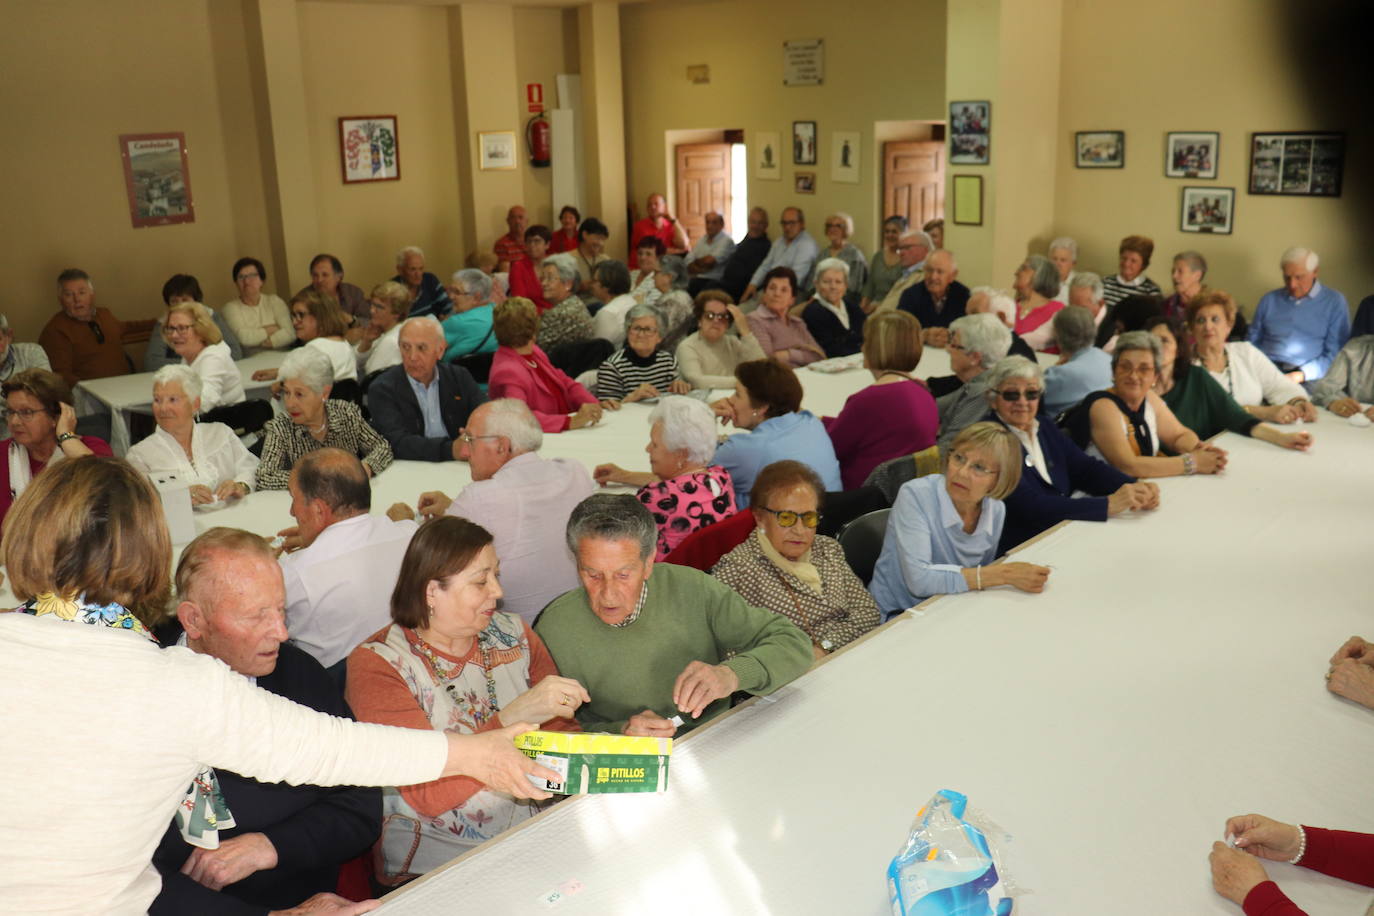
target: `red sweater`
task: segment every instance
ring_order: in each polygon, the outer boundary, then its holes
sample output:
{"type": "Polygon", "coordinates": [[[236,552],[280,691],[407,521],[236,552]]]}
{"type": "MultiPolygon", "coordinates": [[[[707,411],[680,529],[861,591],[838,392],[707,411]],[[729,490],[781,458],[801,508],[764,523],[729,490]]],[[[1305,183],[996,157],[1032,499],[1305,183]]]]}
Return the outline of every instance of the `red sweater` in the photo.
{"type": "Polygon", "coordinates": [[[488,394],[491,400],[508,397],[525,401],[538,420],[544,432],[554,433],[564,431],[569,425],[569,415],[585,403],[597,403],[597,399],[581,385],[551,364],[543,350],[536,345],[528,359],[507,346],[500,346],[494,355],[489,375],[488,394]]]}
{"type": "MultiPolygon", "coordinates": [[[[1322,829],[1303,825],[1306,836],[1306,849],[1300,865],[1321,873],[1374,888],[1374,834],[1370,834],[1322,829]]],[[[1306,916],[1305,912],[1292,902],[1273,881],[1267,881],[1255,887],[1246,897],[1243,904],[1243,912],[1249,916],[1306,916]]]]}
{"type": "Polygon", "coordinates": [[[533,263],[528,257],[511,263],[509,273],[509,291],[511,296],[524,297],[529,299],[534,303],[541,314],[553,306],[543,297],[542,287],[536,275],[533,263]]]}

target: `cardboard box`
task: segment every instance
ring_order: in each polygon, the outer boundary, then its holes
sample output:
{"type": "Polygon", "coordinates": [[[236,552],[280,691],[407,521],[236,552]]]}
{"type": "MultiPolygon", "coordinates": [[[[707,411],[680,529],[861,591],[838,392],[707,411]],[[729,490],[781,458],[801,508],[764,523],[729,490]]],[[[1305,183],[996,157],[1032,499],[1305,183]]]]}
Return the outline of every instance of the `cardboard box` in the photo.
{"type": "Polygon", "coordinates": [[[563,783],[553,783],[531,777],[531,781],[541,789],[559,794],[661,793],[666,791],[672,738],[637,737],[602,733],[573,733],[549,731],[531,731],[516,737],[517,748],[540,764],[563,775],[563,783]]]}

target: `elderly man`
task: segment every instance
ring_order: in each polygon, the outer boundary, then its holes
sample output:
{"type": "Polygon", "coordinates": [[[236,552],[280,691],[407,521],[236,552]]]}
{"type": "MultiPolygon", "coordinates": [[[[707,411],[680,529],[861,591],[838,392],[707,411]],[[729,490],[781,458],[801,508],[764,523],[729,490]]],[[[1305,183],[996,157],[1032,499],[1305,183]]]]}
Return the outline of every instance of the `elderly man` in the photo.
{"type": "MultiPolygon", "coordinates": [[[[1374,403],[1374,333],[1351,338],[1338,354],[1325,376],[1314,386],[1312,400],[1315,404],[1326,407],[1338,416],[1349,417],[1361,411],[1361,404],[1374,403]]],[[[1366,416],[1374,421],[1374,406],[1363,410],[1366,416]]]]}
{"type": "Polygon", "coordinates": [[[606,224],[594,217],[589,217],[580,224],[578,231],[578,245],[572,259],[579,276],[578,290],[586,293],[591,282],[596,265],[610,258],[603,251],[610,234],[606,224]]]}
{"type": "Polygon", "coordinates": [[[418,246],[407,246],[399,251],[396,257],[397,275],[391,279],[406,286],[411,295],[410,316],[430,315],[441,320],[451,308],[448,292],[437,276],[425,270],[425,254],[418,246]]]}
{"type": "Polygon", "coordinates": [[[444,329],[433,317],[425,316],[408,319],[402,326],[399,337],[402,364],[384,370],[368,388],[368,402],[373,426],[387,439],[396,458],[403,460],[442,461],[457,459],[462,448],[457,436],[475,408],[486,400],[486,396],[466,368],[441,361],[448,347],[444,329]]]}
{"type": "Polygon", "coordinates": [[[1078,249],[1076,241],[1069,237],[1060,237],[1051,241],[1048,250],[1048,257],[1058,271],[1061,283],[1056,299],[1067,304],[1071,284],[1076,275],[1075,269],[1077,261],[1078,249]]]}
{"type": "Polygon", "coordinates": [[[633,494],[597,494],[586,499],[574,510],[567,524],[567,547],[574,552],[582,586],[550,603],[535,627],[557,663],[561,674],[583,683],[593,700],[576,711],[585,729],[665,738],[696,726],[727,710],[734,691],[767,695],[806,671],[814,658],[809,638],[785,616],[749,606],[732,588],[691,567],[654,563],[657,532],[652,516],[633,494]]]}
{"type": "Polygon", "coordinates": [[[1060,351],[1058,363],[1044,371],[1044,390],[1041,405],[1051,418],[1076,405],[1091,393],[1111,388],[1112,380],[1111,356],[1093,344],[1097,330],[1090,311],[1082,307],[1070,305],[1056,313],[1052,320],[1060,351]]]}
{"type": "Polygon", "coordinates": [[[768,272],[777,267],[790,267],[796,276],[803,279],[810,277],[819,254],[819,249],[813,237],[806,231],[804,213],[799,207],[787,207],[782,212],[782,235],[773,242],[768,254],[755,270],[739,301],[744,302],[752,298],[768,272]]]}
{"type": "Polygon", "coordinates": [[[390,597],[406,550],[417,527],[414,522],[371,515],[371,492],[369,478],[358,457],[339,449],[323,447],[299,458],[289,477],[290,511],[297,525],[282,532],[288,552],[280,558],[286,591],[286,621],[293,643],[311,655],[342,685],[347,655],[368,636],[390,623],[390,597]]]}
{"type": "Polygon", "coordinates": [[[948,326],[954,320],[964,315],[970,295],[969,288],[957,280],[958,268],[956,257],[949,250],[939,249],[930,254],[925,261],[922,282],[906,289],[899,298],[898,308],[915,316],[920,322],[923,329],[923,341],[926,345],[944,347],[948,340],[948,326]]]}
{"type": "Polygon", "coordinates": [[[909,229],[900,236],[897,247],[899,262],[903,269],[903,274],[892,286],[882,300],[875,305],[870,303],[872,312],[897,308],[904,293],[921,282],[927,257],[934,246],[930,236],[922,230],[909,229]]]}
{"type": "Polygon", "coordinates": [[[936,399],[941,424],[936,442],[942,454],[946,454],[955,436],[967,426],[981,419],[987,413],[986,384],[988,370],[1007,354],[1011,343],[1011,333],[997,316],[982,312],[957,319],[950,326],[950,338],[947,346],[951,367],[962,386],[936,399]]]}
{"type": "Polygon", "coordinates": [[[633,269],[637,268],[637,250],[642,239],[648,237],[659,238],[663,243],[668,254],[682,254],[686,252],[690,243],[685,229],[679,221],[669,213],[665,196],[656,192],[648,196],[646,207],[648,212],[646,217],[637,221],[632,228],[631,241],[629,252],[629,267],[633,269]]]}
{"type": "Polygon", "coordinates": [[[519,205],[515,205],[509,208],[506,218],[508,233],[497,239],[492,249],[498,260],[496,272],[508,272],[512,263],[529,257],[524,242],[525,231],[529,227],[525,208],[519,205]]]}
{"type": "Polygon", "coordinates": [[[688,291],[694,297],[699,291],[719,285],[723,277],[726,263],[737,247],[731,237],[724,232],[724,218],[720,213],[712,211],[705,215],[706,234],[697,241],[685,258],[685,263],[691,279],[688,291]]]}
{"type": "Polygon", "coordinates": [[[80,269],[63,270],[57,279],[60,309],[47,323],[40,334],[38,343],[46,353],[52,369],[74,387],[81,380],[127,374],[135,368],[122,347],[124,335],[151,329],[155,320],[122,322],[108,310],[95,305],[94,288],[89,275],[80,269]]]}
{"type": "MultiPolygon", "coordinates": [[[[31,343],[16,343],[6,315],[0,313],[0,382],[6,381],[16,373],[29,368],[40,368],[52,371],[47,354],[40,345],[31,343]]],[[[0,416],[0,439],[9,437],[8,424],[6,416],[0,416]]]]}
{"type": "MultiPolygon", "coordinates": [[[[355,787],[326,788],[263,783],[222,769],[213,772],[235,825],[220,829],[218,849],[190,846],[174,821],[152,858],[162,877],[162,890],[148,912],[152,914],[258,914],[290,910],[310,897],[312,905],[341,900],[325,893],[337,885],[339,865],[365,851],[381,831],[381,790],[355,787]]],[[[352,718],[339,690],[315,660],[288,642],[283,619],[285,596],[281,572],[267,543],[259,536],[235,529],[214,527],[188,544],[177,567],[177,619],[158,633],[166,644],[177,642],[197,653],[215,657],[266,691],[337,717],[352,718]]]]}
{"type": "Polygon", "coordinates": [[[1105,319],[1109,310],[1106,305],[1106,292],[1101,276],[1093,272],[1084,271],[1075,273],[1068,285],[1068,298],[1063,301],[1068,305],[1085,308],[1093,318],[1095,330],[1095,346],[1101,348],[1114,336],[1112,332],[1113,325],[1106,323],[1105,319]]]}
{"type": "Polygon", "coordinates": [[[1265,294],[1259,301],[1247,338],[1294,381],[1300,383],[1314,382],[1324,376],[1349,336],[1350,320],[1347,302],[1342,293],[1321,284],[1318,279],[1319,258],[1315,251],[1295,246],[1285,251],[1281,259],[1284,287],[1265,294]]]}
{"type": "MultiPolygon", "coordinates": [[[[341,261],[332,254],[323,253],[315,256],[310,263],[311,284],[295,293],[296,298],[312,289],[321,294],[335,298],[346,319],[355,330],[368,325],[370,318],[370,302],[361,287],[344,281],[344,270],[341,261]]],[[[356,330],[350,334],[351,338],[358,336],[356,330]]]]}
{"type": "Polygon", "coordinates": [[[726,262],[718,285],[739,302],[755,271],[767,256],[772,244],[768,236],[769,215],[763,207],[754,207],[748,212],[746,237],[736,244],[732,253],[726,262]]]}
{"type": "MultiPolygon", "coordinates": [[[[463,439],[473,481],[452,499],[437,491],[423,492],[418,501],[419,512],[428,519],[443,514],[462,516],[490,530],[500,567],[504,611],[517,614],[532,624],[548,603],[577,585],[576,566],[564,540],[564,526],[575,507],[596,488],[584,464],[569,458],[544,459],[539,454],[544,432],[526,403],[515,399],[497,399],[474,410],[463,439]]],[[[410,508],[400,503],[388,510],[393,518],[410,517],[410,508]]]]}
{"type": "Polygon", "coordinates": [[[1014,332],[1016,316],[1016,304],[1011,292],[987,286],[980,286],[972,290],[966,308],[966,314],[978,314],[989,313],[998,318],[1011,334],[1011,344],[1007,355],[1022,356],[1033,361],[1037,358],[1035,353],[1022,337],[1014,332]]]}

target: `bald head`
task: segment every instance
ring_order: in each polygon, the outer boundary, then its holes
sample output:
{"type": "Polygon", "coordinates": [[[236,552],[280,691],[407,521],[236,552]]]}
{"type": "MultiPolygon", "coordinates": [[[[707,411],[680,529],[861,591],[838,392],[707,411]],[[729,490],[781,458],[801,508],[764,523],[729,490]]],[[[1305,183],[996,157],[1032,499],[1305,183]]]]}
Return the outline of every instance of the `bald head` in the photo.
{"type": "Polygon", "coordinates": [[[404,370],[408,376],[423,385],[428,385],[434,379],[436,366],[447,350],[447,343],[442,327],[438,321],[431,316],[418,316],[407,320],[402,324],[398,339],[404,370]]]}

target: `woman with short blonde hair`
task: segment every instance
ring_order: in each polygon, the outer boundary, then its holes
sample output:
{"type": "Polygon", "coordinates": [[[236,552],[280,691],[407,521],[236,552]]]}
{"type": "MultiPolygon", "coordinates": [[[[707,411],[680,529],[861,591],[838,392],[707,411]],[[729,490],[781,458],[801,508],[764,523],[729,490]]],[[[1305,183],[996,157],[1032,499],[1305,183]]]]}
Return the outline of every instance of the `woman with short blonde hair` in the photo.
{"type": "Polygon", "coordinates": [[[241,375],[226,343],[208,308],[197,302],[181,302],[169,306],[163,325],[163,334],[168,344],[181,359],[182,363],[192,369],[201,379],[201,409],[207,411],[223,406],[242,403],[246,398],[241,375]]]}

